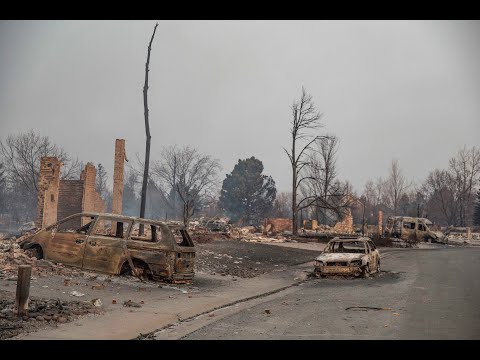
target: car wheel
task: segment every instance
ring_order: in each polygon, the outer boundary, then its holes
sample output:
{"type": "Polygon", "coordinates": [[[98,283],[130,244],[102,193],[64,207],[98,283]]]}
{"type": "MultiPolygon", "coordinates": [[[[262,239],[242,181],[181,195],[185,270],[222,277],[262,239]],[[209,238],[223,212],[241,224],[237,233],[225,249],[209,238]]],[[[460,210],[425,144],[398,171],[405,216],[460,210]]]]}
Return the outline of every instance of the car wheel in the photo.
{"type": "Polygon", "coordinates": [[[149,279],[150,271],[148,268],[140,264],[134,264],[135,270],[136,271],[132,271],[132,275],[134,276],[138,276],[141,280],[147,280],[149,279]]]}
{"type": "Polygon", "coordinates": [[[24,250],[25,254],[29,256],[29,257],[33,257],[37,259],[41,259],[43,258],[43,254],[42,250],[39,246],[35,246],[24,250]]]}
{"type": "Polygon", "coordinates": [[[362,269],[362,275],[361,273],[362,278],[365,278],[369,276],[370,274],[370,268],[368,263],[367,265],[363,266],[362,269]]]}

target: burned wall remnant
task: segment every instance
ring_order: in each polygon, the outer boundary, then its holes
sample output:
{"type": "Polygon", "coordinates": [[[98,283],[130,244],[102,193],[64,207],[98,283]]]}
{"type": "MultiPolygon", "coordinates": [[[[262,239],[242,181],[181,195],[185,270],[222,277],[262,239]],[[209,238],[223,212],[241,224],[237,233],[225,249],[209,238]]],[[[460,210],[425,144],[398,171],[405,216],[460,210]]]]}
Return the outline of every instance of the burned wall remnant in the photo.
{"type": "Polygon", "coordinates": [[[292,219],[286,218],[267,218],[269,219],[265,219],[264,226],[264,227],[268,232],[277,233],[287,231],[292,231],[292,219]]]}
{"type": "Polygon", "coordinates": [[[55,157],[42,157],[40,163],[40,170],[38,182],[37,220],[36,224],[37,228],[43,228],[56,222],[57,220],[57,213],[60,175],[60,169],[63,164],[55,157]]]}
{"type": "Polygon", "coordinates": [[[336,223],[332,230],[335,232],[350,234],[354,233],[353,228],[353,217],[350,208],[347,208],[347,212],[343,220],[339,222],[336,223]]]}
{"type": "Polygon", "coordinates": [[[113,182],[112,205],[112,213],[117,214],[122,214],[122,202],[124,182],[124,161],[126,160],[125,145],[125,139],[116,139],[115,145],[114,164],[113,182]]]}
{"type": "MultiPolygon", "coordinates": [[[[62,164],[56,157],[42,157],[40,163],[39,189],[38,193],[37,214],[37,228],[44,228],[70,215],[81,212],[105,212],[105,203],[95,189],[96,179],[96,169],[93,164],[88,163],[82,172],[80,180],[60,180],[60,168],[62,164]]],[[[80,226],[82,224],[68,224],[74,227],[80,226]]]]}
{"type": "MultiPolygon", "coordinates": [[[[59,200],[57,214],[57,220],[59,220],[76,213],[82,212],[83,187],[84,183],[83,180],[61,180],[59,190],[59,200]]],[[[77,228],[81,226],[81,223],[76,219],[70,221],[65,226],[69,228],[77,228]]]]}
{"type": "Polygon", "coordinates": [[[303,222],[303,226],[305,229],[312,230],[317,230],[318,226],[318,221],[316,219],[313,219],[309,220],[304,220],[303,222]]]}
{"type": "MultiPolygon", "coordinates": [[[[105,212],[105,204],[98,193],[96,191],[96,170],[95,166],[91,163],[87,163],[84,169],[81,174],[81,180],[83,180],[83,186],[82,209],[83,212],[105,212]]],[[[82,226],[84,224],[83,222],[90,221],[86,218],[82,220],[82,226]]]]}

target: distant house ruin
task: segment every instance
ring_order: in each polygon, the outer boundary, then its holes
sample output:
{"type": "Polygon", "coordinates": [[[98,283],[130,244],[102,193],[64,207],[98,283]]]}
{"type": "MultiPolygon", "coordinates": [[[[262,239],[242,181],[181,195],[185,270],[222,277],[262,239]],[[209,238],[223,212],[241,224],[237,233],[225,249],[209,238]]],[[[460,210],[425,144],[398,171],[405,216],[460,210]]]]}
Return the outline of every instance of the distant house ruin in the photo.
{"type": "MultiPolygon", "coordinates": [[[[59,220],[76,213],[85,212],[96,212],[100,213],[105,212],[105,202],[96,191],[96,167],[91,163],[87,163],[78,180],[61,180],[60,177],[62,163],[55,157],[42,157],[40,161],[40,171],[38,183],[37,219],[36,224],[37,228],[44,228],[55,223],[59,220]]],[[[111,212],[121,214],[122,210],[123,177],[125,154],[125,141],[122,139],[117,139],[115,144],[114,177],[113,208],[111,212]]],[[[73,227],[79,227],[83,225],[78,218],[78,224],[68,224],[73,227]]]]}
{"type": "MultiPolygon", "coordinates": [[[[41,159],[38,191],[37,214],[37,228],[44,228],[57,222],[57,219],[61,219],[73,214],[81,212],[105,212],[105,203],[95,189],[96,185],[96,169],[94,165],[90,163],[87,164],[82,172],[79,180],[60,180],[61,167],[63,164],[55,157],[42,157],[41,159]]],[[[79,227],[84,224],[70,224],[79,227]]]]}

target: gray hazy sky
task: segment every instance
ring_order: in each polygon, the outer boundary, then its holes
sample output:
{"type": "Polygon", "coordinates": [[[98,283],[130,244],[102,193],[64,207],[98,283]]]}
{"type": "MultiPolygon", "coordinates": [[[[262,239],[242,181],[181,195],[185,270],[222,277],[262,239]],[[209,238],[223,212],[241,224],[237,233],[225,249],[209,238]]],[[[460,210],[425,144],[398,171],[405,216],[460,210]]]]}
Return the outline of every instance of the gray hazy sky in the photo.
{"type": "MultiPolygon", "coordinates": [[[[221,181],[239,159],[254,156],[263,161],[266,174],[272,175],[279,191],[288,191],[292,185],[288,160],[281,147],[290,145],[291,102],[299,97],[303,84],[324,116],[324,131],[335,134],[340,138],[338,165],[341,177],[349,180],[360,193],[367,179],[386,175],[391,158],[397,158],[408,177],[419,182],[434,168],[447,166],[449,158],[462,146],[480,146],[480,21],[160,21],[152,48],[149,101],[153,159],[158,158],[162,145],[187,144],[222,161],[221,181]]],[[[142,92],[147,46],[156,21],[0,21],[0,140],[8,135],[33,128],[84,161],[101,162],[112,177],[115,138],[125,138],[127,151],[132,159],[137,152],[143,157],[145,136],[142,92]]]]}

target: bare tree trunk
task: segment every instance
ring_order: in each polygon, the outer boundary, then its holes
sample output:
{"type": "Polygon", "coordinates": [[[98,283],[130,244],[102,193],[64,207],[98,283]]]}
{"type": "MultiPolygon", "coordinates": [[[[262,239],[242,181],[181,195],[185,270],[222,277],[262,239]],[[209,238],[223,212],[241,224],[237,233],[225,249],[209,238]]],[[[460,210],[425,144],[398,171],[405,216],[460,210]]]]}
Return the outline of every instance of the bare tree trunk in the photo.
{"type": "MultiPolygon", "coordinates": [[[[292,233],[293,235],[297,235],[298,230],[297,229],[297,211],[298,213],[297,204],[297,167],[295,163],[292,163],[292,170],[293,175],[292,184],[292,233]]],[[[295,148],[296,136],[292,136],[292,159],[295,159],[296,154],[295,153],[295,148]]]]}
{"type": "MultiPolygon", "coordinates": [[[[143,90],[144,104],[145,129],[146,131],[146,148],[143,179],[141,195],[141,200],[140,217],[143,218],[145,214],[146,195],[148,175],[149,173],[150,146],[151,135],[150,134],[148,112],[149,114],[147,97],[148,93],[148,78],[151,47],[155,34],[158,23],[156,23],[148,48],[147,59],[145,66],[145,82],[143,90]]],[[[143,235],[143,225],[140,225],[139,233],[143,235]]]]}
{"type": "Polygon", "coordinates": [[[291,107],[293,117],[292,122],[292,126],[290,130],[292,137],[292,146],[291,153],[284,148],[284,150],[289,158],[292,169],[292,231],[293,235],[297,235],[298,228],[297,223],[298,216],[297,214],[301,209],[297,201],[297,193],[300,183],[303,179],[299,179],[299,175],[301,170],[305,164],[304,158],[314,142],[321,137],[315,135],[297,154],[296,150],[297,140],[304,139],[308,136],[302,132],[305,130],[315,130],[321,126],[320,121],[321,115],[316,109],[311,95],[308,95],[302,86],[302,94],[299,101],[295,101],[291,107]]]}

